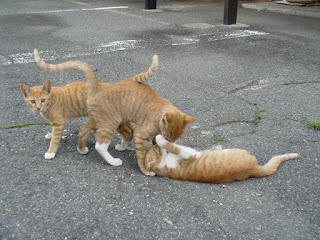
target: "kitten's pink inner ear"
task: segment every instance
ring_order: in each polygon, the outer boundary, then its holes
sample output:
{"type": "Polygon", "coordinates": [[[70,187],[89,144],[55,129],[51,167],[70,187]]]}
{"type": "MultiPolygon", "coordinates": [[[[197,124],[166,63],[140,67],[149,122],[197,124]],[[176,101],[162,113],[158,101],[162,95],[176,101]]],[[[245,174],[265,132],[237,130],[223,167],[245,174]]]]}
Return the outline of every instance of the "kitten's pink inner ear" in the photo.
{"type": "Polygon", "coordinates": [[[48,93],[50,93],[51,89],[51,82],[52,81],[48,80],[44,83],[43,88],[43,90],[48,93]]]}
{"type": "Polygon", "coordinates": [[[171,112],[169,112],[165,114],[165,118],[168,123],[170,123],[172,119],[173,115],[171,112]]]}
{"type": "Polygon", "coordinates": [[[30,93],[30,88],[27,86],[23,84],[20,84],[20,86],[21,90],[25,97],[29,95],[30,93]]]}
{"type": "Polygon", "coordinates": [[[187,115],[185,115],[185,123],[190,124],[194,122],[195,120],[195,118],[191,116],[187,115]]]}

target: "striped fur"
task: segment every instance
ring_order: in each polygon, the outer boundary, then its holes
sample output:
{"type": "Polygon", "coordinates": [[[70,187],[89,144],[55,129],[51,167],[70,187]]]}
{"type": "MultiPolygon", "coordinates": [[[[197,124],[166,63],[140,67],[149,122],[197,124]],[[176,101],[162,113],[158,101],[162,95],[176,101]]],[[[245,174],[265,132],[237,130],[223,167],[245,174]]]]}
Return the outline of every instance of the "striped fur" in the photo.
{"type": "MultiPolygon", "coordinates": [[[[96,91],[97,93],[98,84],[98,80],[91,66],[87,63],[82,61],[77,61],[79,60],[65,62],[58,64],[49,64],[43,61],[41,58],[37,49],[34,49],[34,56],[35,60],[39,66],[47,70],[55,72],[59,72],[72,70],[76,70],[80,71],[85,75],[88,80],[89,87],[89,91],[93,91],[92,92],[93,95],[96,91]]],[[[148,70],[147,72],[141,73],[132,77],[132,80],[136,82],[143,83],[147,82],[155,73],[157,71],[158,63],[158,56],[154,54],[152,64],[148,70]]]]}
{"type": "MultiPolygon", "coordinates": [[[[42,116],[50,121],[52,128],[52,133],[46,135],[46,139],[51,139],[49,148],[45,156],[46,159],[50,159],[54,158],[61,139],[63,130],[69,118],[72,118],[88,116],[87,106],[88,86],[88,82],[77,82],[66,85],[62,87],[51,87],[51,81],[47,80],[42,86],[29,87],[21,83],[20,87],[26,102],[29,106],[42,115],[42,116]]],[[[71,61],[55,65],[46,63],[41,59],[37,50],[35,49],[34,53],[36,62],[42,67],[48,70],[54,71],[78,70],[83,72],[86,77],[92,80],[89,82],[93,83],[91,87],[94,91],[95,86],[94,82],[98,82],[96,76],[89,64],[79,61],[71,61]]],[[[131,141],[133,137],[134,127],[129,121],[125,123],[119,123],[117,130],[122,136],[124,142],[131,141]]],[[[77,151],[82,154],[88,153],[88,149],[79,140],[77,151]]],[[[87,133],[86,138],[89,138],[95,131],[95,129],[89,133],[87,133]]]]}
{"type": "Polygon", "coordinates": [[[275,173],[281,163],[288,160],[298,158],[298,154],[294,153],[276,156],[270,159],[266,165],[259,165],[257,159],[248,152],[240,149],[234,149],[210,151],[198,152],[193,149],[168,142],[161,136],[157,136],[156,139],[158,145],[150,148],[147,153],[145,160],[146,169],[155,173],[159,176],[183,180],[214,183],[224,183],[231,182],[235,180],[243,180],[252,177],[263,177],[271,175],[275,173]]]}
{"type": "MultiPolygon", "coordinates": [[[[196,119],[180,111],[167,100],[162,98],[148,85],[144,83],[153,76],[157,69],[158,63],[158,59],[155,54],[151,65],[147,72],[139,74],[131,78],[126,79],[116,83],[99,83],[96,91],[90,88],[93,84],[89,85],[88,103],[89,119],[86,125],[82,130],[80,136],[80,142],[85,145],[86,137],[93,129],[97,129],[96,134],[96,148],[102,157],[111,165],[117,166],[122,164],[121,159],[114,159],[108,152],[107,147],[111,140],[115,130],[121,121],[128,121],[136,123],[138,127],[135,132],[134,135],[138,164],[142,172],[147,175],[152,174],[146,171],[144,163],[147,143],[154,138],[157,134],[161,133],[170,141],[175,141],[184,136],[187,126],[196,119]]],[[[92,80],[88,79],[89,83],[92,80]]]]}
{"type": "Polygon", "coordinates": [[[58,64],[49,64],[43,61],[39,55],[38,49],[34,49],[34,56],[35,60],[39,66],[49,71],[58,72],[73,70],[77,70],[82,72],[88,80],[91,79],[88,82],[90,89],[90,90],[95,91],[97,90],[98,82],[98,80],[91,66],[85,62],[79,61],[78,60],[65,62],[58,64]]]}
{"type": "Polygon", "coordinates": [[[132,79],[135,82],[144,83],[148,81],[155,73],[157,71],[158,65],[158,57],[159,56],[155,55],[153,57],[152,63],[150,67],[146,72],[135,75],[132,79]]]}

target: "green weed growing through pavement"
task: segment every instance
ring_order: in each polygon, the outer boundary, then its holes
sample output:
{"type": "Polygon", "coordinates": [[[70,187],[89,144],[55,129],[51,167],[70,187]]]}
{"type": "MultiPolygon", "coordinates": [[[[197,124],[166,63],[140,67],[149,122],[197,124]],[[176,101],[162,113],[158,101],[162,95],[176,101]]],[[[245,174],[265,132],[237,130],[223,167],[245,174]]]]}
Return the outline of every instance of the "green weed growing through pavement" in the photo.
{"type": "Polygon", "coordinates": [[[315,119],[311,121],[303,120],[303,122],[306,122],[308,127],[315,130],[320,130],[320,122],[317,116],[315,116],[315,119]]]}
{"type": "Polygon", "coordinates": [[[218,135],[219,134],[214,133],[213,136],[216,142],[227,141],[229,140],[223,137],[218,135]]]}
{"type": "Polygon", "coordinates": [[[30,122],[32,123],[27,123],[19,125],[13,125],[2,127],[0,128],[5,129],[20,128],[32,125],[50,125],[50,123],[48,122],[30,122]]]}

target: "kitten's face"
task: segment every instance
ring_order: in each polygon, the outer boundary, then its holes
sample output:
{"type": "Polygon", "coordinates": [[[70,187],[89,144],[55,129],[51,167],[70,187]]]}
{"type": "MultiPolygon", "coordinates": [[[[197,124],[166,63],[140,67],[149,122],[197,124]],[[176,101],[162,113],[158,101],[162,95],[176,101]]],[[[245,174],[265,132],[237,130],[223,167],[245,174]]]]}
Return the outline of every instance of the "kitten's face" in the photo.
{"type": "Polygon", "coordinates": [[[196,119],[184,113],[180,112],[166,112],[168,113],[164,114],[160,122],[160,127],[161,133],[164,137],[166,139],[170,142],[174,142],[184,136],[188,125],[194,122],[195,120],[196,119]]]}
{"type": "Polygon", "coordinates": [[[162,153],[160,147],[157,145],[156,145],[149,148],[146,154],[145,163],[146,169],[149,171],[156,171],[156,169],[160,163],[161,161],[162,153]]]}
{"type": "Polygon", "coordinates": [[[29,87],[25,85],[21,84],[20,87],[25,99],[26,103],[34,110],[39,112],[43,112],[43,113],[47,111],[51,104],[51,83],[49,79],[45,84],[41,86],[29,87]]]}

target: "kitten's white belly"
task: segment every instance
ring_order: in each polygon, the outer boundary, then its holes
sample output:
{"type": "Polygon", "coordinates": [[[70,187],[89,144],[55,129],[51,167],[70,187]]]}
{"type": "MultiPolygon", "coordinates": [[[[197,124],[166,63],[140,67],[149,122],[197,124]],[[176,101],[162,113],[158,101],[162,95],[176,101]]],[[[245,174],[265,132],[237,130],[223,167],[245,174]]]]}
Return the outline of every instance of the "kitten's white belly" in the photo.
{"type": "Polygon", "coordinates": [[[180,157],[174,154],[170,153],[169,152],[165,160],[165,165],[169,168],[175,168],[179,165],[179,161],[180,157]]]}

